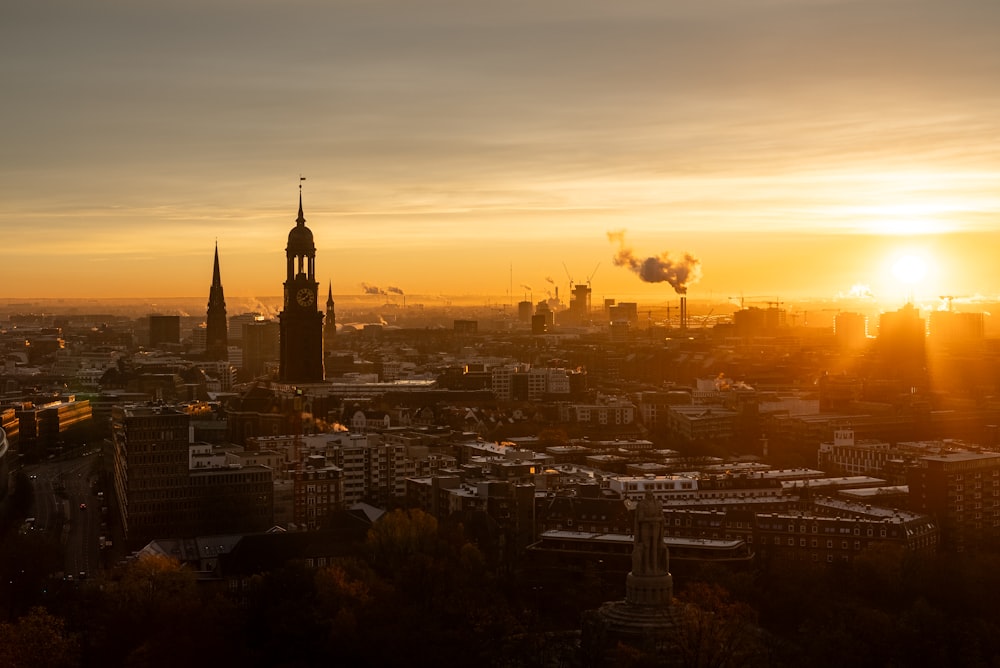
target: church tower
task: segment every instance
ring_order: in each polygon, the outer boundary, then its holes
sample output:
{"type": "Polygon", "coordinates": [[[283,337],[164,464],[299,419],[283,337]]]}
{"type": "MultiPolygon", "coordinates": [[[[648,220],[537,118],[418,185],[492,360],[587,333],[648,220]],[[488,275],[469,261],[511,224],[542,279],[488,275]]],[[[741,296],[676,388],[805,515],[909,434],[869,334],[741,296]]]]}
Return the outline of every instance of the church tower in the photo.
{"type": "Polygon", "coordinates": [[[206,330],[206,346],[205,359],[215,361],[228,361],[228,337],[227,314],[219,264],[218,245],[216,241],[213,276],[207,307],[206,330]]]}
{"type": "Polygon", "coordinates": [[[282,382],[321,382],[324,378],[323,353],[323,315],[317,308],[318,283],[315,279],[315,247],[312,231],[305,225],[300,184],[299,208],[295,226],[289,231],[286,252],[287,268],[284,289],[283,309],[279,315],[280,341],[280,358],[279,377],[282,382]]]}
{"type": "Polygon", "coordinates": [[[333,350],[335,342],[336,334],[335,324],[336,324],[334,301],[332,293],[332,281],[329,285],[327,301],[326,302],[326,318],[324,326],[324,346],[327,351],[333,350]]]}

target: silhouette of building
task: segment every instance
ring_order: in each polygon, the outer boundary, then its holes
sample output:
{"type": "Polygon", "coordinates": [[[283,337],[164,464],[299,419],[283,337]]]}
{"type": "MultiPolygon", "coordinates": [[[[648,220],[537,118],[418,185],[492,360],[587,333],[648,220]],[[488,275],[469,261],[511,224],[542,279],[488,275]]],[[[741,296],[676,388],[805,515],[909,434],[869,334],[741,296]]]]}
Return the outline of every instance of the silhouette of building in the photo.
{"type": "Polygon", "coordinates": [[[326,302],[326,317],[324,327],[324,346],[326,351],[331,351],[335,348],[336,332],[336,326],[335,305],[332,293],[332,280],[329,285],[327,301],[326,302]]]}
{"type": "Polygon", "coordinates": [[[169,345],[179,345],[180,341],[180,316],[176,315],[169,315],[151,314],[149,317],[149,345],[152,349],[169,345]]]}
{"type": "Polygon", "coordinates": [[[281,331],[279,323],[272,320],[259,320],[242,326],[242,347],[243,353],[242,368],[239,375],[242,379],[247,380],[269,375],[270,370],[277,364],[280,354],[280,337],[281,331]]]}
{"type": "Polygon", "coordinates": [[[262,466],[227,465],[224,454],[214,455],[207,443],[192,447],[189,436],[191,423],[189,414],[174,407],[162,405],[121,405],[114,407],[112,414],[113,476],[119,517],[126,541],[129,545],[141,545],[156,537],[185,537],[208,533],[264,531],[273,523],[273,483],[271,470],[262,466]]]}
{"type": "Polygon", "coordinates": [[[880,314],[879,333],[877,341],[877,349],[884,366],[885,377],[899,380],[912,386],[919,386],[926,381],[926,329],[925,320],[920,317],[919,310],[908,302],[898,311],[880,314]]]}
{"type": "Polygon", "coordinates": [[[910,503],[913,509],[933,516],[939,526],[941,549],[957,552],[995,551],[1000,544],[1000,453],[948,452],[919,458],[916,466],[906,469],[910,503]]]}
{"type": "Polygon", "coordinates": [[[474,320],[462,320],[453,320],[453,329],[456,334],[465,335],[474,335],[478,333],[478,321],[474,320]]]}
{"type": "Polygon", "coordinates": [[[527,300],[518,302],[518,318],[519,322],[530,323],[533,313],[533,305],[531,301],[527,300]]]}
{"type": "Polygon", "coordinates": [[[183,412],[166,406],[116,406],[112,411],[113,465],[115,490],[121,525],[127,540],[173,535],[177,511],[164,500],[173,498],[186,486],[188,473],[188,434],[189,416],[183,412]]]}
{"type": "Polygon", "coordinates": [[[571,293],[569,308],[564,315],[564,319],[570,324],[582,324],[588,321],[590,317],[592,289],[589,283],[578,283],[571,286],[572,295],[571,293]]]}
{"type": "Polygon", "coordinates": [[[205,352],[205,358],[214,361],[221,361],[228,359],[228,332],[226,306],[220,272],[218,247],[216,243],[214,258],[213,276],[207,308],[205,352]]]}
{"type": "Polygon", "coordinates": [[[931,311],[929,322],[929,338],[934,343],[949,346],[962,346],[967,348],[972,344],[980,344],[984,338],[985,322],[983,313],[959,313],[950,311],[931,311]]]}
{"type": "Polygon", "coordinates": [[[867,317],[862,314],[851,312],[843,312],[837,314],[834,319],[834,330],[838,346],[844,349],[859,349],[866,343],[868,337],[867,324],[867,317]]]}
{"type": "Polygon", "coordinates": [[[284,284],[283,311],[279,314],[280,336],[280,350],[279,377],[281,381],[306,383],[323,381],[324,377],[323,352],[323,314],[317,308],[318,283],[315,277],[315,260],[316,250],[312,232],[305,224],[300,186],[299,208],[295,226],[289,231],[286,249],[286,280],[284,284]]]}

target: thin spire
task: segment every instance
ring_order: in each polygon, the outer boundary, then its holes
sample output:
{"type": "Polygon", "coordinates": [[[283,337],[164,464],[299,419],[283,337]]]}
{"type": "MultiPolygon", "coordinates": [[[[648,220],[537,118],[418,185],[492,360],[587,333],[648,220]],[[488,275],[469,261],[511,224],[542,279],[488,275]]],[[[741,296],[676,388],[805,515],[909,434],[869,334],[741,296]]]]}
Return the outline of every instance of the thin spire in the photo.
{"type": "Polygon", "coordinates": [[[299,196],[299,203],[298,216],[296,220],[297,224],[300,226],[304,225],[306,221],[304,217],[302,201],[302,182],[306,180],[305,178],[300,175],[300,179],[299,188],[300,191],[299,196]]]}
{"type": "Polygon", "coordinates": [[[213,275],[213,279],[212,286],[221,286],[221,275],[220,270],[218,248],[218,243],[216,239],[215,245],[214,264],[213,275]]]}
{"type": "Polygon", "coordinates": [[[333,304],[332,287],[332,279],[329,283],[328,295],[327,304],[329,305],[333,304]]]}

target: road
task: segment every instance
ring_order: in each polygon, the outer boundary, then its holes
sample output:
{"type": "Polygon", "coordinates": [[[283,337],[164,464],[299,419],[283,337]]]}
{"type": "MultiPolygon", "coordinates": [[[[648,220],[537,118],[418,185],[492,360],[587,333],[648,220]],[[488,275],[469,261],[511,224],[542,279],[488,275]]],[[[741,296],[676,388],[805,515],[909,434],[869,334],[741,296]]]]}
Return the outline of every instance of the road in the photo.
{"type": "Polygon", "coordinates": [[[65,550],[65,574],[74,578],[98,576],[101,569],[101,549],[98,538],[102,533],[102,499],[94,492],[94,483],[97,478],[101,460],[97,450],[89,450],[74,458],[47,461],[43,463],[26,466],[24,470],[33,485],[34,496],[32,515],[35,519],[35,530],[57,533],[65,550]]]}

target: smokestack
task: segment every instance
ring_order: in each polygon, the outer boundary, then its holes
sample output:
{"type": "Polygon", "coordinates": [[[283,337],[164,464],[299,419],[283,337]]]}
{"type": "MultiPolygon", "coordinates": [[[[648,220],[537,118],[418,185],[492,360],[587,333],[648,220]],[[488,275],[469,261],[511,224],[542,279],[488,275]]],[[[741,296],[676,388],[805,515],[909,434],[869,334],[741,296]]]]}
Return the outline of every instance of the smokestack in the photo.
{"type": "Polygon", "coordinates": [[[686,329],[687,325],[687,299],[685,295],[680,295],[680,329],[686,329]]]}

